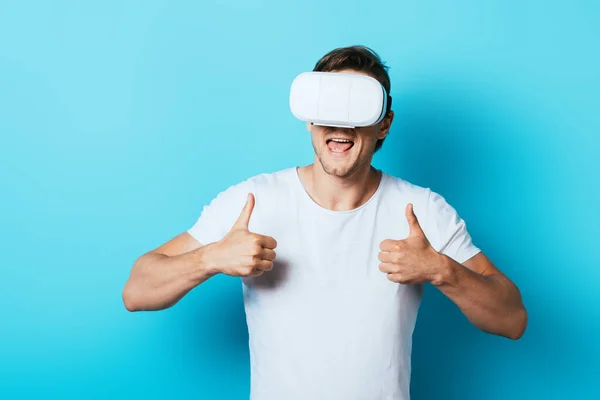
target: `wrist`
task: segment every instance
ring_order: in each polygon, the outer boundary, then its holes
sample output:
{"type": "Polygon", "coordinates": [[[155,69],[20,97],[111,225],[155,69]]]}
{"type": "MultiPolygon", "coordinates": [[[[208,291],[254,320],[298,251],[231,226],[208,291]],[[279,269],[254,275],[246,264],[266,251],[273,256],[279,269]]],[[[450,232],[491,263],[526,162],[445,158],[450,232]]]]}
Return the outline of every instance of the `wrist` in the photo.
{"type": "Polygon", "coordinates": [[[217,263],[214,260],[213,252],[215,244],[211,244],[205,245],[193,251],[195,258],[195,264],[197,268],[198,273],[204,278],[203,280],[207,279],[220,273],[217,263]]]}
{"type": "Polygon", "coordinates": [[[442,286],[448,285],[452,284],[455,280],[455,270],[453,264],[453,260],[449,257],[444,254],[437,253],[435,264],[436,265],[435,272],[431,280],[431,284],[437,287],[442,286]]]}

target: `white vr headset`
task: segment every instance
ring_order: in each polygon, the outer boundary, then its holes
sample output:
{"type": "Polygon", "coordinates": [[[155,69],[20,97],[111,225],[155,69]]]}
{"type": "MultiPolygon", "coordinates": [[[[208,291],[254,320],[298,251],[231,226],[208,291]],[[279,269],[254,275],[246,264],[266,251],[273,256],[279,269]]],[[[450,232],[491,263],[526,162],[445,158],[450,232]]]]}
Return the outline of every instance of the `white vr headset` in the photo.
{"type": "Polygon", "coordinates": [[[316,125],[351,128],[369,126],[379,123],[391,109],[391,98],[379,81],[369,76],[358,74],[331,72],[304,72],[297,76],[292,83],[290,91],[290,110],[296,118],[316,125]]]}

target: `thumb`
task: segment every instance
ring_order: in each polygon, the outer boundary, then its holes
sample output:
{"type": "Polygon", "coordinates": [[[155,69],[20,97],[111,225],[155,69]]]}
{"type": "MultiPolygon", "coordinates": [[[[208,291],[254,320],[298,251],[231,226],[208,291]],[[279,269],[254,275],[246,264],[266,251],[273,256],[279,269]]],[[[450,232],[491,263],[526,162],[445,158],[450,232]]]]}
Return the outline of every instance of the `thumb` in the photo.
{"type": "Polygon", "coordinates": [[[240,215],[232,228],[243,229],[248,230],[249,221],[255,204],[255,199],[253,193],[248,193],[247,201],[240,215]]]}
{"type": "Polygon", "coordinates": [[[406,208],[406,218],[408,222],[410,231],[408,236],[419,236],[426,237],[422,229],[414,212],[413,205],[412,203],[409,203],[406,208]]]}

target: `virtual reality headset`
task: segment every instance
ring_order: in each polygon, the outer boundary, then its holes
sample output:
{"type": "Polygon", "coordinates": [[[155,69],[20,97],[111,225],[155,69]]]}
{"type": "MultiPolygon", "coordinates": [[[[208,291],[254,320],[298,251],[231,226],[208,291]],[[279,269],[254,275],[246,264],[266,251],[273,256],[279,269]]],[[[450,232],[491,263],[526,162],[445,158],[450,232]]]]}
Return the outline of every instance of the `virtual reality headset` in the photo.
{"type": "Polygon", "coordinates": [[[391,97],[379,81],[372,77],[360,74],[329,72],[304,72],[297,76],[292,83],[290,91],[290,108],[293,115],[300,120],[317,125],[349,128],[370,126],[379,123],[391,109],[391,97]]]}

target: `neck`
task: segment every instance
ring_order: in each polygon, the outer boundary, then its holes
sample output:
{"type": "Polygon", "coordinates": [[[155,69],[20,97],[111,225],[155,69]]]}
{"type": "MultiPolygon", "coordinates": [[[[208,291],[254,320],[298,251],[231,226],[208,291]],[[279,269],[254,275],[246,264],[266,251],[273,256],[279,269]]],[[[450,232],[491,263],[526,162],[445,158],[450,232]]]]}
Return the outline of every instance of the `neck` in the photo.
{"type": "Polygon", "coordinates": [[[364,167],[357,170],[350,176],[341,177],[328,174],[317,159],[313,164],[298,169],[298,174],[305,189],[311,198],[322,207],[335,211],[346,211],[355,209],[366,203],[375,193],[379,185],[382,173],[369,164],[364,167]]]}

